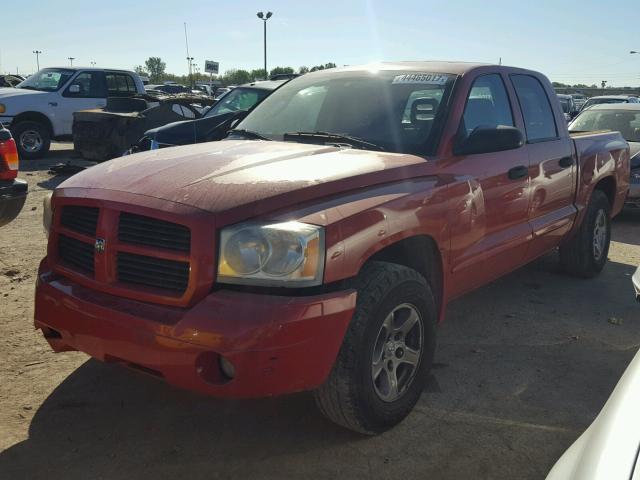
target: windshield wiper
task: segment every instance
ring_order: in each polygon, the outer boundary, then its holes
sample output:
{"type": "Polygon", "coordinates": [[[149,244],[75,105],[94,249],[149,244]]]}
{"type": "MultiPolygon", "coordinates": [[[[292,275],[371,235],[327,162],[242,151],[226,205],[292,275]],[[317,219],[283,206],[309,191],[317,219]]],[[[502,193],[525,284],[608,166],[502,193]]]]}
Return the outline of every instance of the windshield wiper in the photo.
{"type": "Polygon", "coordinates": [[[17,85],[15,88],[27,89],[32,90],[38,91],[39,89],[35,87],[31,86],[21,86],[17,85]]]}
{"type": "Polygon", "coordinates": [[[345,143],[353,147],[379,151],[385,151],[385,149],[381,146],[356,137],[350,136],[349,135],[326,132],[317,131],[315,132],[289,132],[284,134],[283,140],[307,140],[311,143],[317,143],[312,140],[318,140],[325,144],[330,143],[336,144],[345,143]]]}
{"type": "Polygon", "coordinates": [[[238,135],[243,137],[247,139],[258,140],[263,140],[270,141],[273,140],[256,132],[250,130],[242,129],[233,129],[228,132],[229,135],[238,135]]]}

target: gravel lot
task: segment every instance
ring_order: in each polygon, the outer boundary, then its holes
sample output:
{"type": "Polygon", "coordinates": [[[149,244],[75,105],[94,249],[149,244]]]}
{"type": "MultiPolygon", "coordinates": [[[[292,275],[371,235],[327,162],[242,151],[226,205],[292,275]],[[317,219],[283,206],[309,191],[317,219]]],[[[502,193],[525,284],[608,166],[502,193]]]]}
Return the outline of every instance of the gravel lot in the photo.
{"type": "Polygon", "coordinates": [[[551,255],[451,304],[440,332],[438,362],[423,397],[410,417],[394,430],[374,438],[363,438],[329,424],[317,413],[310,394],[255,401],[223,401],[180,391],[152,378],[92,360],[80,352],[53,354],[40,334],[32,327],[34,282],[37,266],[45,251],[46,240],[41,224],[43,196],[67,177],[47,174],[48,167],[72,157],[69,144],[57,144],[47,160],[22,162],[22,177],[29,181],[30,195],[20,218],[0,230],[0,479],[42,479],[218,478],[490,478],[542,479],[555,461],[595,417],[640,344],[640,305],[634,302],[630,276],[640,261],[640,211],[626,212],[615,220],[610,260],[602,275],[594,280],[579,280],[559,274],[556,255],[551,255]]]}

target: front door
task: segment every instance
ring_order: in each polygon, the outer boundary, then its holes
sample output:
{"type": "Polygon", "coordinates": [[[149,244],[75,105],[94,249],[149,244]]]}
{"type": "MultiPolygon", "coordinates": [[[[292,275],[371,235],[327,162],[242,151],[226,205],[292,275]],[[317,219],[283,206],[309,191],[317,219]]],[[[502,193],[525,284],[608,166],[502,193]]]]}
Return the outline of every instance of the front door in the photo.
{"type": "MultiPolygon", "coordinates": [[[[511,150],[454,157],[444,171],[455,180],[451,186],[453,197],[449,212],[451,247],[450,265],[452,277],[452,296],[457,296],[502,275],[523,263],[531,233],[531,228],[528,221],[529,189],[529,160],[526,147],[511,150]]],[[[467,135],[479,126],[516,126],[511,106],[503,78],[498,73],[479,76],[474,82],[468,95],[459,134],[467,135]]]]}
{"type": "Polygon", "coordinates": [[[76,76],[65,88],[62,93],[56,112],[58,116],[58,121],[61,126],[61,131],[56,133],[62,135],[72,135],[73,113],[77,111],[91,109],[106,107],[106,89],[103,72],[97,71],[81,71],[76,76]]]}

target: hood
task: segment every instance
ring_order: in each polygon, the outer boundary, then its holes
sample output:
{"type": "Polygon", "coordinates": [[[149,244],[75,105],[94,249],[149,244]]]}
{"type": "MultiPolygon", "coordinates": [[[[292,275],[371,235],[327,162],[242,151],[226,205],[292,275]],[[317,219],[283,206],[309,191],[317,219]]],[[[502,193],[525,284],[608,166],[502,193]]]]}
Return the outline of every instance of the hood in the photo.
{"type": "Polygon", "coordinates": [[[161,144],[172,145],[186,145],[211,140],[216,128],[231,118],[236,113],[234,112],[192,120],[188,120],[175,122],[146,131],[144,135],[156,141],[161,144]]]}
{"type": "Polygon", "coordinates": [[[125,192],[158,198],[191,206],[214,213],[223,212],[239,207],[250,209],[252,216],[269,212],[315,198],[428,173],[426,169],[433,164],[418,156],[287,142],[244,140],[223,140],[223,141],[149,151],[119,158],[92,167],[66,180],[59,188],[101,189],[125,192]]]}
{"type": "Polygon", "coordinates": [[[51,93],[49,92],[37,91],[35,90],[18,88],[6,87],[0,87],[0,100],[1,100],[13,97],[17,97],[27,95],[41,95],[51,93]]]}

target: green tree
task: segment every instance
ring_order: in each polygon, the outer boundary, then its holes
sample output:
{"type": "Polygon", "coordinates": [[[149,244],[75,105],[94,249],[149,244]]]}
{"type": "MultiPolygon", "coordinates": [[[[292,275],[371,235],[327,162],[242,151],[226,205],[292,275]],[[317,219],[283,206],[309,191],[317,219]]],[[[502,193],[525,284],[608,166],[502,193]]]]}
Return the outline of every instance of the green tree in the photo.
{"type": "Polygon", "coordinates": [[[332,62],[330,62],[323,65],[321,65],[315,66],[310,69],[311,72],[333,68],[336,68],[336,64],[332,62]]]}
{"type": "Polygon", "coordinates": [[[232,70],[227,70],[221,78],[222,83],[225,85],[238,85],[246,83],[252,81],[251,73],[245,70],[237,69],[230,69],[232,70]]]}
{"type": "Polygon", "coordinates": [[[153,83],[162,81],[165,74],[166,67],[166,63],[162,61],[160,57],[149,57],[145,62],[146,70],[149,72],[150,80],[153,83]]]}
{"type": "Polygon", "coordinates": [[[298,70],[298,73],[301,75],[308,73],[309,73],[310,70],[309,67],[305,66],[300,66],[298,70]]]}
{"type": "Polygon", "coordinates": [[[267,78],[266,71],[263,69],[255,69],[250,72],[250,76],[252,80],[266,80],[267,78]]]}
{"type": "Polygon", "coordinates": [[[270,77],[275,75],[282,74],[291,74],[295,73],[293,68],[289,67],[274,67],[270,72],[270,77]]]}
{"type": "Polygon", "coordinates": [[[139,76],[143,76],[148,77],[149,75],[148,73],[142,65],[137,65],[134,69],[134,70],[139,76]]]}

